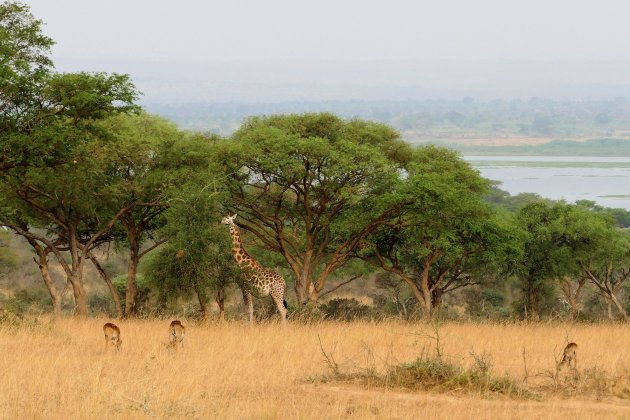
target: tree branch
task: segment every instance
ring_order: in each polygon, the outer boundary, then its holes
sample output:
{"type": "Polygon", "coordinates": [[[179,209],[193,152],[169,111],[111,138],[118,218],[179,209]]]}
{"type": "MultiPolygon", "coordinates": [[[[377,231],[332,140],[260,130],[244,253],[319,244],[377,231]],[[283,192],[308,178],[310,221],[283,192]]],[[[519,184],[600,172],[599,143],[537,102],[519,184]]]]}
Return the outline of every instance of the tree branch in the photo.
{"type": "Polygon", "coordinates": [[[157,241],[151,246],[138,254],[138,259],[140,259],[145,255],[151,251],[158,247],[168,241],[166,240],[168,239],[161,239],[157,241]]]}
{"type": "Polygon", "coordinates": [[[320,294],[319,297],[320,298],[332,292],[349,283],[361,277],[361,275],[355,275],[349,279],[339,284],[331,289],[320,294]]]}

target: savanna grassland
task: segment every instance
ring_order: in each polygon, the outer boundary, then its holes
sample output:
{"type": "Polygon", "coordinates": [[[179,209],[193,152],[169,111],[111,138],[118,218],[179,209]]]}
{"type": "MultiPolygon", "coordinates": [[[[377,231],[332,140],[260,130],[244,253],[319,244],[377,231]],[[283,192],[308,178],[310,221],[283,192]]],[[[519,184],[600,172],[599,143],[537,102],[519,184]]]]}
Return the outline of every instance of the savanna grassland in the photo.
{"type": "Polygon", "coordinates": [[[439,326],[393,322],[377,323],[362,322],[350,323],[323,322],[312,324],[261,324],[252,326],[236,322],[200,325],[188,321],[185,347],[176,352],[166,347],[168,320],[136,320],[119,322],[123,342],[120,352],[105,351],[102,330],[103,319],[40,321],[16,326],[5,326],[0,329],[0,417],[10,419],[45,418],[200,418],[449,418],[621,418],[630,416],[627,379],[630,362],[630,332],[625,325],[519,324],[446,324],[439,326]],[[436,331],[443,359],[466,366],[474,363],[473,352],[489,362],[495,375],[508,377],[521,387],[532,391],[530,397],[513,397],[455,389],[449,392],[422,392],[336,379],[324,358],[322,350],[337,363],[340,372],[359,376],[368,371],[378,375],[392,367],[436,350],[436,331]],[[567,339],[579,343],[578,362],[579,382],[596,370],[598,375],[588,387],[566,385],[562,377],[554,383],[550,374],[567,339]]]}

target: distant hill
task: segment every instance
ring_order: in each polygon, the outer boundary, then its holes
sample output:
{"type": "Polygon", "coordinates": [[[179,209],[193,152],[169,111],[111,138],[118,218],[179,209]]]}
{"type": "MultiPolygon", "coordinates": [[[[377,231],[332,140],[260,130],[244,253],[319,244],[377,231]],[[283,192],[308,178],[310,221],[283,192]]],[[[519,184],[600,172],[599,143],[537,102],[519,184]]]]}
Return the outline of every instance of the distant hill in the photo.
{"type": "Polygon", "coordinates": [[[457,101],[437,100],[409,101],[323,101],[263,103],[221,102],[176,104],[144,104],[148,111],[162,116],[177,123],[181,128],[200,131],[209,131],[223,135],[229,135],[239,127],[243,120],[250,116],[286,113],[331,112],[346,118],[356,117],[386,123],[398,129],[406,140],[412,143],[441,142],[510,144],[521,143],[539,143],[555,139],[575,139],[614,138],[619,139],[630,138],[630,100],[621,97],[607,101],[560,101],[537,98],[508,100],[478,101],[470,97],[457,101]]]}

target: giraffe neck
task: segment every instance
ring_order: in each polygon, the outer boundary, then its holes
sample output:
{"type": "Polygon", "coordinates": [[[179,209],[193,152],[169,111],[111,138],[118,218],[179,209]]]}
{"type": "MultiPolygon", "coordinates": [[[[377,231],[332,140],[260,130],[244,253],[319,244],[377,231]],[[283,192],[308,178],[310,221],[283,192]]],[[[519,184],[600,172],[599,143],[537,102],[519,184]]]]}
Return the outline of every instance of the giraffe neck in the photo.
{"type": "Polygon", "coordinates": [[[230,234],[231,232],[233,246],[232,247],[232,253],[235,260],[238,265],[242,268],[261,268],[260,264],[252,257],[247,253],[243,247],[239,229],[235,224],[230,224],[230,234]]]}

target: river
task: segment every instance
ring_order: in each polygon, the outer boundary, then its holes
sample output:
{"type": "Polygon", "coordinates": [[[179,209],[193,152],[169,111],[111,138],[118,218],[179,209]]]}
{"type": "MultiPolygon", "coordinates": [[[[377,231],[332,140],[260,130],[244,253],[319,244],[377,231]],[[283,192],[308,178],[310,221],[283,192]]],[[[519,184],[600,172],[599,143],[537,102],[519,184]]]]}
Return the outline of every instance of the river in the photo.
{"type": "Polygon", "coordinates": [[[500,188],[514,195],[524,192],[531,192],[550,199],[563,199],[571,203],[581,199],[592,200],[603,206],[630,210],[630,157],[580,157],[544,156],[464,156],[465,159],[485,177],[501,182],[500,188]]]}

